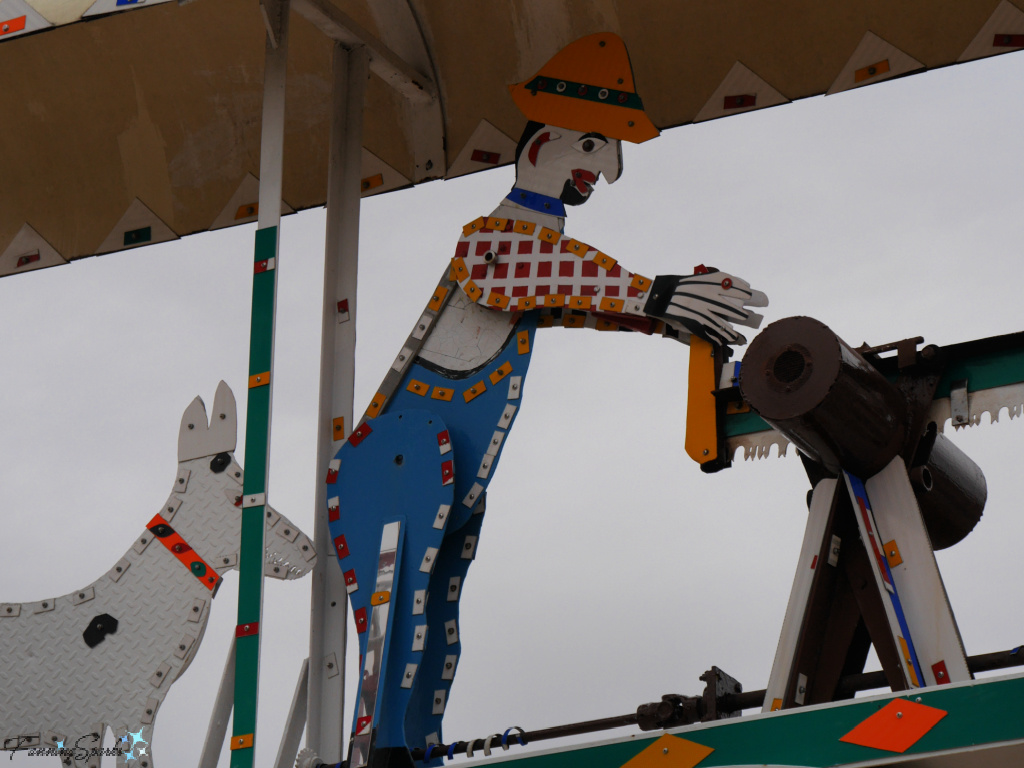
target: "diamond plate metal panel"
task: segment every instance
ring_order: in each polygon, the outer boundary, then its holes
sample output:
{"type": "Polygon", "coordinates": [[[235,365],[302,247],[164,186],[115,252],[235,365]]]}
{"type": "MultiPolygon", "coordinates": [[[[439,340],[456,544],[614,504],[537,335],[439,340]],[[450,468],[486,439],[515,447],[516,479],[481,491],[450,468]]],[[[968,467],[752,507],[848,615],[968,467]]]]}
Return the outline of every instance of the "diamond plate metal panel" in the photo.
{"type": "MultiPolygon", "coordinates": [[[[70,743],[83,734],[101,733],[109,725],[117,740],[132,730],[151,744],[156,713],[169,688],[196,656],[212,606],[210,590],[164,546],[150,546],[154,536],[147,528],[117,563],[105,570],[95,582],[60,597],[31,603],[0,603],[0,680],[4,681],[0,704],[0,735],[3,739],[66,735],[70,743]],[[117,625],[90,648],[82,635],[88,626],[105,613],[117,620],[117,625]]],[[[180,462],[170,498],[157,512],[173,519],[173,529],[205,560],[222,572],[237,566],[242,510],[236,503],[241,494],[241,468],[233,461],[216,472],[209,456],[180,462]]],[[[286,519],[271,511],[273,523],[294,533],[267,538],[266,567],[276,578],[295,579],[310,571],[315,562],[310,539],[286,519]]],[[[151,755],[143,757],[153,767],[151,755]]]]}

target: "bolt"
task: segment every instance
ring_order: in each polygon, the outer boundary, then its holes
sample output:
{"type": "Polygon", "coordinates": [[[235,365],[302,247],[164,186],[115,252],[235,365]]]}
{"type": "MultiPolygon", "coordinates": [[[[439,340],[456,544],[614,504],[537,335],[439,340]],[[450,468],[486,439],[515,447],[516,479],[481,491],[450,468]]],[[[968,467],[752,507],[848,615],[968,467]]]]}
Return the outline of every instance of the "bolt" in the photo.
{"type": "Polygon", "coordinates": [[[902,718],[903,714],[902,712],[897,712],[897,718],[900,719],[902,718]]]}
{"type": "Polygon", "coordinates": [[[334,667],[334,666],[333,662],[328,662],[327,664],[327,668],[329,669],[333,669],[334,667]]]}
{"type": "Polygon", "coordinates": [[[187,648],[186,647],[184,644],[180,644],[178,649],[183,651],[187,648]]]}
{"type": "Polygon", "coordinates": [[[663,748],[663,754],[668,754],[669,750],[667,747],[665,748],[663,748]]]}

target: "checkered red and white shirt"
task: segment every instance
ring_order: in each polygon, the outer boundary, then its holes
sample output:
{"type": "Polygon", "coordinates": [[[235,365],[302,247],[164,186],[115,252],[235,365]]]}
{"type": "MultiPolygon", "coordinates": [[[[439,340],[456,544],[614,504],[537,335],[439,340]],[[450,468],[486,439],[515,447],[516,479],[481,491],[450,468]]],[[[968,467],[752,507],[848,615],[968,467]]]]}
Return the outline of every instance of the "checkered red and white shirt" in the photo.
{"type": "Polygon", "coordinates": [[[481,217],[465,226],[451,264],[451,277],[474,302],[499,310],[513,311],[542,310],[541,326],[559,324],[568,327],[589,327],[601,330],[634,330],[646,333],[664,333],[665,324],[643,314],[646,293],[652,284],[649,278],[625,270],[611,257],[586,244],[530,221],[493,217],[481,217]]]}

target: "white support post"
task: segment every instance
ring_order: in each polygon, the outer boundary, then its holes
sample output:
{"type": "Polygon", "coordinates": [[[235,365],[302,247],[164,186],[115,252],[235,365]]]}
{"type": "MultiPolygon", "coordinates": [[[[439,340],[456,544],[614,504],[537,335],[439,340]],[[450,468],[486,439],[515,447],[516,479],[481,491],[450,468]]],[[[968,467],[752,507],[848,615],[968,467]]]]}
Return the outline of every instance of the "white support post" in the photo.
{"type": "Polygon", "coordinates": [[[224,742],[231,713],[234,688],[235,668],[235,643],[231,642],[220,684],[215,700],[205,741],[197,768],[216,768],[224,742]]]}
{"type": "Polygon", "coordinates": [[[275,768],[293,768],[296,758],[303,730],[306,720],[308,692],[308,680],[309,662],[308,658],[303,661],[286,722],[275,763],[275,768]]]}
{"type": "Polygon", "coordinates": [[[263,591],[265,505],[268,489],[274,340],[280,213],[282,194],[286,71],[287,65],[289,0],[263,0],[262,5],[267,26],[261,135],[259,221],[255,239],[249,356],[249,381],[246,409],[245,471],[242,496],[263,500],[255,505],[243,504],[241,544],[239,556],[239,582],[230,768],[253,768],[255,761],[263,591]]]}
{"type": "Polygon", "coordinates": [[[340,569],[337,564],[326,520],[326,476],[328,464],[353,426],[354,359],[356,336],[356,293],[364,96],[368,74],[368,54],[362,46],[349,50],[335,42],[333,60],[332,117],[328,177],[326,243],[316,486],[315,544],[318,557],[313,574],[311,607],[307,731],[307,745],[329,764],[342,761],[344,749],[344,703],[347,594],[340,569]]]}

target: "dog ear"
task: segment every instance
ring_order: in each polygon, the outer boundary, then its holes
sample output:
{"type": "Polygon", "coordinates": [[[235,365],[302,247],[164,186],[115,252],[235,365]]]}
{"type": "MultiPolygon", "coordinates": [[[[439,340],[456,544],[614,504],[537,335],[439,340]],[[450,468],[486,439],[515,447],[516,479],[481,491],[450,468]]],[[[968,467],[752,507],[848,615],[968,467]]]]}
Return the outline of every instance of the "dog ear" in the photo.
{"type": "Polygon", "coordinates": [[[180,462],[217,454],[234,452],[236,446],[237,426],[237,416],[235,399],[231,390],[225,382],[221,381],[218,386],[214,401],[212,420],[208,423],[206,409],[203,400],[197,396],[184,412],[181,423],[178,442],[178,461],[180,462]]]}

